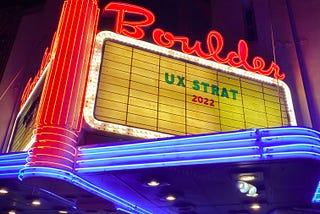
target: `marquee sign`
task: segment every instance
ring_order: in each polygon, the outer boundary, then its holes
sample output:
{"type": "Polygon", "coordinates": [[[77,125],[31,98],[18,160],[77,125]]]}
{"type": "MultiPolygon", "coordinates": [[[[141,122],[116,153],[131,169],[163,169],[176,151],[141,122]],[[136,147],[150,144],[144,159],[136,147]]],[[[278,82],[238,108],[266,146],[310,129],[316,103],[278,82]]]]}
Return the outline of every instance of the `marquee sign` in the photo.
{"type": "Polygon", "coordinates": [[[96,129],[119,134],[148,138],[155,138],[173,135],[182,135],[245,129],[251,128],[296,125],[290,92],[286,84],[280,80],[232,67],[149,43],[106,31],[97,34],[94,55],[90,69],[84,114],[86,122],[96,129]]]}
{"type": "MultiPolygon", "coordinates": [[[[287,158],[314,158],[318,153],[317,149],[319,133],[312,130],[298,128],[249,130],[219,135],[202,135],[170,139],[162,139],[128,145],[120,145],[78,146],[84,131],[83,119],[94,128],[94,132],[100,131],[143,138],[156,138],[174,135],[183,135],[264,127],[296,125],[290,90],[282,80],[285,74],[280,74],[278,66],[274,62],[265,70],[265,62],[259,57],[254,58],[251,64],[247,62],[248,50],[245,41],[239,41],[238,52],[230,52],[225,59],[219,55],[223,45],[221,35],[215,31],[209,31],[207,43],[208,54],[202,50],[201,42],[197,41],[191,47],[187,37],[176,36],[160,29],[153,30],[154,40],[158,45],[136,40],[143,38],[144,32],[141,27],[151,25],[153,14],[146,9],[132,5],[119,3],[110,3],[103,10],[117,12],[116,33],[106,31],[96,34],[99,10],[96,0],[66,0],[63,6],[59,24],[50,50],[44,57],[39,72],[34,79],[30,79],[21,99],[21,107],[15,123],[8,150],[13,151],[29,150],[26,161],[15,158],[17,154],[9,154],[9,158],[5,157],[2,162],[9,161],[14,163],[3,167],[2,175],[11,177],[16,174],[20,180],[44,178],[60,179],[112,202],[117,210],[130,213],[152,213],[138,204],[109,191],[80,173],[98,173],[114,170],[138,169],[163,166],[173,166],[199,164],[228,163],[243,161],[272,160],[287,158]],[[125,20],[127,13],[142,15],[145,19],[132,22],[125,20]],[[182,52],[168,49],[177,42],[181,44],[182,52]],[[231,143],[236,135],[242,142],[241,148],[231,143]],[[211,42],[216,39],[216,46],[211,42]],[[275,78],[265,76],[272,74],[275,78]]],[[[312,200],[318,202],[319,186],[312,200]]]]}
{"type": "MultiPolygon", "coordinates": [[[[295,117],[290,92],[286,84],[280,80],[286,76],[273,61],[267,69],[264,60],[260,57],[254,57],[252,62],[248,62],[248,47],[245,41],[239,40],[237,51],[232,51],[223,58],[220,53],[224,45],[223,36],[218,31],[210,31],[204,44],[198,40],[192,44],[187,37],[175,35],[156,27],[151,34],[156,45],[142,41],[145,35],[143,27],[149,27],[155,22],[155,16],[151,11],[135,5],[112,2],[103,8],[103,16],[109,13],[116,13],[115,32],[101,32],[97,35],[87,83],[85,83],[88,73],[87,66],[91,56],[93,40],[96,34],[99,9],[94,1],[85,3],[91,10],[76,4],[76,0],[65,2],[59,25],[51,46],[45,53],[41,67],[35,78],[29,80],[21,100],[21,109],[16,120],[10,142],[11,151],[28,150],[31,146],[35,149],[54,149],[65,152],[73,156],[79,133],[82,129],[82,115],[89,125],[98,130],[123,135],[146,138],[156,138],[170,136],[235,130],[251,128],[296,125],[295,117]],[[182,52],[168,49],[179,43],[182,52]],[[76,20],[68,19],[69,14],[81,14],[76,20]],[[126,20],[131,15],[138,16],[138,19],[126,20]],[[55,143],[63,141],[62,149],[55,143]],[[75,23],[84,30],[78,32],[75,23]],[[55,133],[54,137],[46,134],[55,133]],[[53,145],[46,145],[48,141],[53,145]],[[272,74],[274,78],[267,77],[272,74]]],[[[69,163],[60,166],[70,168],[71,156],[69,163]]],[[[38,159],[39,163],[48,162],[38,159]]]]}

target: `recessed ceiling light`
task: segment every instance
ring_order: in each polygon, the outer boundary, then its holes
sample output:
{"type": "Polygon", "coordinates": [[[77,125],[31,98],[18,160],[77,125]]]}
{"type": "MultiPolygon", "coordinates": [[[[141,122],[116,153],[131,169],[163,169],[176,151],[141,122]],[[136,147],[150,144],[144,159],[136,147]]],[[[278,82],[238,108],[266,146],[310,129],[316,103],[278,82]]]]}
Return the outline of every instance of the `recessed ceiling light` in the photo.
{"type": "Polygon", "coordinates": [[[173,195],[168,195],[164,198],[168,201],[175,201],[176,199],[177,198],[173,195]]]}
{"type": "Polygon", "coordinates": [[[259,204],[255,203],[253,204],[249,207],[253,210],[257,210],[261,209],[261,206],[259,204]]]}
{"type": "Polygon", "coordinates": [[[147,185],[151,187],[156,187],[160,185],[160,182],[156,180],[149,180],[151,181],[147,182],[147,185]]]}
{"type": "Polygon", "coordinates": [[[68,211],[65,210],[61,210],[57,212],[60,214],[68,214],[68,211]]]}
{"type": "Polygon", "coordinates": [[[41,201],[39,200],[33,200],[32,203],[33,206],[40,206],[41,205],[41,201]]]}
{"type": "Polygon", "coordinates": [[[13,210],[12,210],[7,213],[9,214],[15,214],[17,213],[13,210]]]}
{"type": "Polygon", "coordinates": [[[4,188],[0,188],[0,194],[7,194],[8,192],[8,190],[4,188]]]}

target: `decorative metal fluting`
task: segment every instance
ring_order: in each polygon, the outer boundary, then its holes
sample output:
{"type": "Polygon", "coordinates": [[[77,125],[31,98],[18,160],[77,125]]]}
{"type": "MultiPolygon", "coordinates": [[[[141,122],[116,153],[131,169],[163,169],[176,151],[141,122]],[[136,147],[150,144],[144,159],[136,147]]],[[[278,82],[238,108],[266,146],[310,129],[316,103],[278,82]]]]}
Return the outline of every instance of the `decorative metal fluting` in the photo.
{"type": "Polygon", "coordinates": [[[58,27],[54,38],[51,52],[50,67],[47,73],[43,91],[41,96],[34,133],[35,142],[32,148],[32,152],[30,166],[43,166],[71,170],[73,165],[78,137],[82,122],[82,116],[84,97],[90,57],[92,52],[92,48],[97,26],[99,10],[96,0],[66,0],[64,3],[58,27]]]}

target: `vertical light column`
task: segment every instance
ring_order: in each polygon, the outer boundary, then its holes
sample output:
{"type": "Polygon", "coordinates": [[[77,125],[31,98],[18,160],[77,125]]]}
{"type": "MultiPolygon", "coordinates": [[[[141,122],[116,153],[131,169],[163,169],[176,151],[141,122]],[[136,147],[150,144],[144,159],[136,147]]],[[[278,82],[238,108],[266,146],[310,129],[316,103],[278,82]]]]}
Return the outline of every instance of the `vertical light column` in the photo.
{"type": "Polygon", "coordinates": [[[99,9],[97,4],[97,0],[66,0],[64,3],[58,27],[54,41],[54,49],[52,52],[51,66],[47,74],[38,110],[35,131],[35,142],[32,148],[32,152],[30,165],[52,167],[68,170],[72,169],[75,153],[75,147],[78,141],[78,135],[81,127],[82,119],[82,113],[89,63],[98,21],[99,9]]]}

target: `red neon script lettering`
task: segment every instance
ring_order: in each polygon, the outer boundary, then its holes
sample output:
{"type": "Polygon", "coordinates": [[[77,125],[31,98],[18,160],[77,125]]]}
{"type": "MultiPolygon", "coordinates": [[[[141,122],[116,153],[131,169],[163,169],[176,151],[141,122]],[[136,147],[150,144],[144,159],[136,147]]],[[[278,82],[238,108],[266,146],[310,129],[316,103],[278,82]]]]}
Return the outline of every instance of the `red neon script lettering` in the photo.
{"type": "MultiPolygon", "coordinates": [[[[261,57],[255,56],[250,64],[248,61],[249,52],[247,43],[243,40],[239,40],[237,51],[232,51],[228,53],[226,57],[222,57],[219,55],[224,46],[224,40],[222,35],[218,32],[213,30],[208,33],[206,41],[206,51],[204,51],[202,42],[196,40],[192,46],[188,37],[182,36],[177,36],[170,32],[166,32],[159,28],[153,29],[152,36],[154,41],[157,45],[168,48],[172,48],[176,44],[180,44],[181,48],[181,51],[187,54],[193,54],[205,59],[212,60],[216,62],[229,65],[235,67],[242,68],[246,70],[268,76],[273,74],[274,78],[281,80],[285,78],[285,73],[280,74],[280,68],[275,62],[271,62],[269,68],[266,68],[266,63],[261,57]]],[[[152,25],[155,20],[154,14],[150,11],[144,8],[129,4],[115,2],[111,2],[103,10],[103,15],[111,11],[117,12],[117,16],[115,26],[115,32],[121,34],[138,39],[142,39],[144,37],[145,33],[142,27],[146,27],[152,25]],[[127,14],[143,16],[145,20],[139,21],[125,21],[125,15],[127,14]],[[128,28],[133,30],[129,32],[128,28]]]]}
{"type": "Polygon", "coordinates": [[[189,38],[181,36],[176,36],[169,32],[165,32],[161,29],[157,28],[153,32],[153,38],[154,42],[160,46],[171,48],[175,43],[180,43],[182,52],[189,54],[194,54],[202,58],[206,59],[210,59],[219,63],[226,64],[235,67],[241,67],[246,70],[254,72],[268,76],[274,74],[275,79],[284,79],[286,74],[280,74],[280,70],[279,66],[272,62],[269,68],[265,70],[265,61],[260,57],[254,57],[252,61],[252,66],[248,62],[248,44],[243,40],[238,41],[238,51],[236,52],[232,51],[228,53],[226,58],[219,57],[219,55],[222,50],[224,45],[224,41],[222,36],[219,32],[215,31],[210,31],[207,36],[207,44],[208,53],[204,52],[202,48],[202,43],[196,40],[192,47],[190,44],[189,38]],[[213,42],[213,41],[215,41],[215,46],[213,42]]]}
{"type": "Polygon", "coordinates": [[[110,12],[115,12],[117,13],[117,17],[115,25],[115,31],[116,33],[131,37],[138,39],[142,39],[145,35],[145,34],[144,30],[140,27],[144,27],[149,26],[153,24],[155,20],[155,17],[153,13],[145,8],[134,5],[122,3],[114,2],[110,3],[104,7],[103,11],[103,15],[110,12]],[[129,14],[141,16],[141,17],[145,19],[138,21],[129,21],[125,20],[125,14],[129,14]]]}

